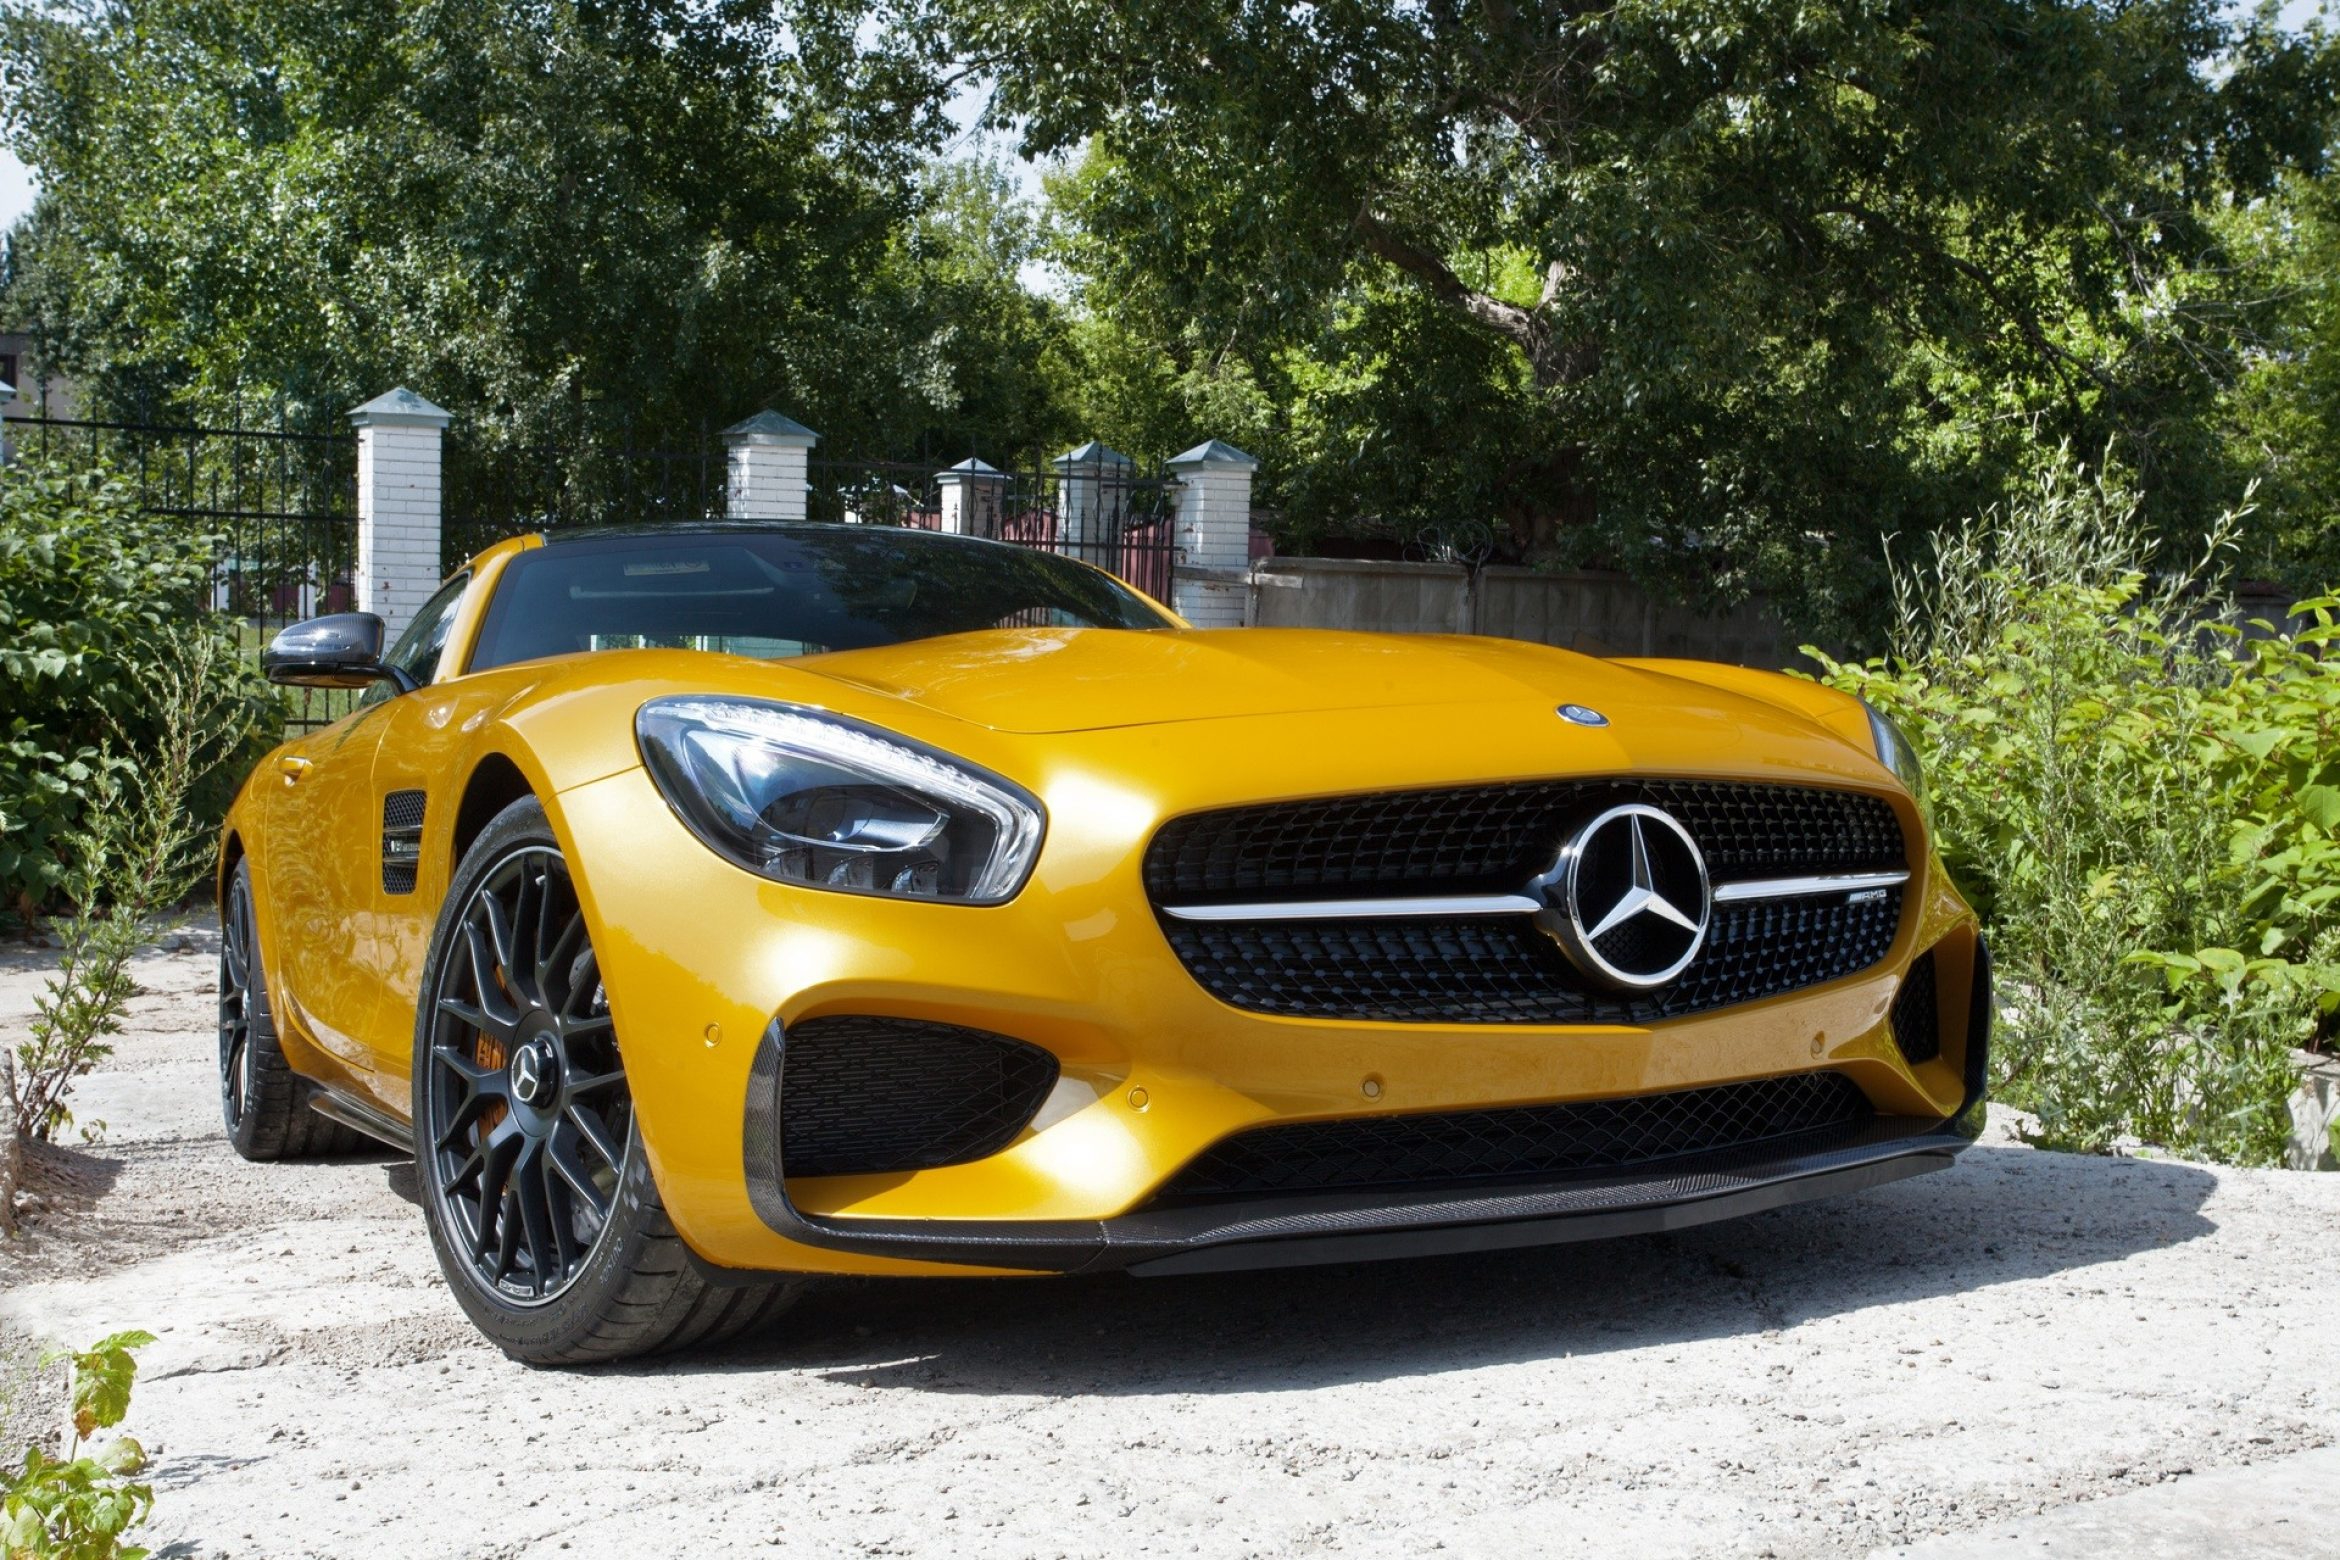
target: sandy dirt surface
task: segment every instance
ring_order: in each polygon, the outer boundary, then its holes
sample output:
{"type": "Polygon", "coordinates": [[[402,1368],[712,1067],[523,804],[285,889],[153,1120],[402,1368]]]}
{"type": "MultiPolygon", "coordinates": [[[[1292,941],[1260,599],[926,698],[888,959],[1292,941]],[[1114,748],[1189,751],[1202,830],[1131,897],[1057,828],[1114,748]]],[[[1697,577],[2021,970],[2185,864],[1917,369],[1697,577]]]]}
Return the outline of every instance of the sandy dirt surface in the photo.
{"type": "MultiPolygon", "coordinates": [[[[766,1334],[723,1351],[598,1372],[530,1372],[478,1341],[441,1285],[405,1165],[387,1157],[280,1168],[242,1164],[218,1135],[210,1007],[214,937],[200,928],[189,951],[143,959],[130,1033],[79,1103],[108,1126],[101,1145],[42,1152],[30,1238],[0,1253],[0,1352],[137,1325],[153,1331],[128,1428],[156,1449],[157,1512],[146,1536],[165,1555],[388,1557],[731,1553],[771,1546],[813,1553],[1025,1555],[1260,1554],[1864,1555],[1949,1534],[2016,1533],[2036,1513],[2279,1461],[2340,1440],[2340,1395],[2322,1339],[2340,1283],[2340,1178],[2043,1154],[1995,1140],[1943,1175],[1687,1233],[1473,1258],[1197,1278],[843,1283],[821,1288],[766,1334]]],[[[0,953],[0,1034],[16,1032],[45,959],[0,953]]]]}

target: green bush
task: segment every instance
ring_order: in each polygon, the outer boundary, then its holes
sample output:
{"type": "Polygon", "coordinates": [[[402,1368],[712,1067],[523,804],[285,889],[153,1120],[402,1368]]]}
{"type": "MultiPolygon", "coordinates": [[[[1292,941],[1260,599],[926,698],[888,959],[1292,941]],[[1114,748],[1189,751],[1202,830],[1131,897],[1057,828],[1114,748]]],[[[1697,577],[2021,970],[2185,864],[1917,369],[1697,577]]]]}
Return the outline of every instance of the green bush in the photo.
{"type": "Polygon", "coordinates": [[[2293,1045],[2329,1043],[2340,1011],[2340,660],[2335,598],[2302,603],[2296,637],[2246,632],[2221,619],[2220,565],[2242,516],[2228,515],[2192,567],[2156,574],[2130,489],[2065,459],[2051,465],[2028,497],[1940,537],[1930,567],[1899,572],[1895,654],[1853,666],[1811,651],[1828,682],[1866,698],[1901,722],[1927,760],[1931,813],[1949,870],[1983,916],[2001,974],[2002,1019],[1994,1067],[1999,1095],[2036,1113],[2041,1141],[2097,1149],[2130,1138],[2182,1153],[2251,1164],[2277,1161],[2287,1136],[2293,1045]]]}
{"type": "MultiPolygon", "coordinates": [[[[28,460],[0,468],[0,908],[29,914],[48,901],[68,868],[63,843],[78,823],[105,763],[134,764],[159,736],[160,719],[134,673],[160,664],[172,647],[206,635],[233,649],[236,624],[206,605],[215,539],[182,520],[148,514],[125,483],[103,468],[28,460]],[[117,760],[101,756],[111,735],[117,760]]],[[[261,733],[281,731],[279,703],[243,655],[210,657],[222,696],[249,709],[261,733]]],[[[200,819],[215,819],[269,738],[262,734],[202,779],[191,800],[200,819]]]]}
{"type": "Polygon", "coordinates": [[[66,1458],[50,1457],[37,1446],[27,1447],[17,1469],[0,1468],[0,1555],[7,1560],[144,1560],[148,1550],[123,1543],[125,1534],[145,1520],[153,1505],[152,1488],[138,1478],[148,1462],[144,1448],[127,1434],[90,1453],[84,1445],[98,1430],[118,1427],[128,1412],[136,1371],[134,1351],[156,1341],[150,1333],[129,1330],[103,1339],[86,1351],[68,1351],[53,1357],[70,1363],[72,1375],[73,1443],[66,1458]]]}

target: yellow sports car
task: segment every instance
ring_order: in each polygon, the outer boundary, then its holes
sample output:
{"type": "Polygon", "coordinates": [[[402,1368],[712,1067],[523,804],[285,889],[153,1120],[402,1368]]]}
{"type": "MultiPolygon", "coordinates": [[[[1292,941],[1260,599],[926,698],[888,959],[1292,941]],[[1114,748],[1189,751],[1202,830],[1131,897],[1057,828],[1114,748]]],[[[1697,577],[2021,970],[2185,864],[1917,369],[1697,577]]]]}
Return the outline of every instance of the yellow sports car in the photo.
{"type": "Polygon", "coordinates": [[[414,1151],[429,1232],[453,1292],[488,1337],[529,1362],[593,1361],[725,1337],[775,1311],[805,1274],[1176,1273],[1498,1248],[1684,1226],[1946,1166],[1979,1124],[1991,1006],[1986,949],[1930,848],[1914,758],[1890,724],[1849,696],[1780,675],[1695,663],[1608,661],[1501,639],[1268,630],[1199,632],[1100,570],[1019,546],[875,526],[706,525],[521,537],[480,554],[385,648],[379,619],[348,613],[287,629],[266,655],[277,682],[369,690],[355,713],[270,755],[233,804],[219,853],[221,1098],[235,1148],[259,1160],[349,1149],[361,1133],[414,1151]]]}

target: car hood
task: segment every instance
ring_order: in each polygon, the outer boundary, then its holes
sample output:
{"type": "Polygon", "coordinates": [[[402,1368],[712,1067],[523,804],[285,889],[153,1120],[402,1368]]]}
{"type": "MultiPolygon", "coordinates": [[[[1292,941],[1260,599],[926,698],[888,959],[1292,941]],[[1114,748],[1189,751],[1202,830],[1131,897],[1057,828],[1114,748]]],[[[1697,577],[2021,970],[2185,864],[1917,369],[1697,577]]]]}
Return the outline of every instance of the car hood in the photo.
{"type": "Polygon", "coordinates": [[[1143,631],[1030,629],[993,631],[806,658],[790,663],[795,668],[1000,732],[1042,734],[1355,709],[1572,702],[1600,709],[1605,701],[1643,702],[1673,678],[1547,647],[1484,637],[1373,634],[1297,629],[1143,631]]]}
{"type": "Polygon", "coordinates": [[[1094,782],[1181,808],[1247,798],[1400,788],[1575,773],[1765,774],[1831,784],[1891,785],[1867,740],[1867,717],[1856,701],[1812,682],[1714,663],[1606,661],[1531,643],[1476,636],[1379,635],[1291,629],[1155,631],[999,630],[776,662],[671,649],[609,651],[483,675],[520,681],[507,708],[535,751],[559,755],[546,778],[555,791],[638,765],[634,713],[653,697],[727,695],[816,705],[902,732],[1052,796],[1060,784],[1095,801],[1094,782]],[[1560,705],[1584,705],[1607,721],[1589,726],[1557,718],[1560,705]]]}

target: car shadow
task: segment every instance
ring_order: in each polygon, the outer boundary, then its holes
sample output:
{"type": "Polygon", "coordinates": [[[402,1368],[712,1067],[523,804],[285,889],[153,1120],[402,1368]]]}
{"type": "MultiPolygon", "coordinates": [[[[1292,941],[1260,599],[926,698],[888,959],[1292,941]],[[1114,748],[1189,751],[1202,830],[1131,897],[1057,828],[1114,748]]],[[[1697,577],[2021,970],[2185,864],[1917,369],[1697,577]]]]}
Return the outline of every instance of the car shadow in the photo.
{"type": "MultiPolygon", "coordinates": [[[[385,1186],[395,1196],[409,1205],[419,1209],[421,1204],[415,1159],[411,1155],[397,1154],[392,1158],[386,1159],[382,1165],[385,1186]]],[[[396,1153],[385,1148],[384,1153],[396,1153]]]]}
{"type": "Polygon", "coordinates": [[[2080,1269],[2203,1236],[2215,1227],[2199,1212],[2216,1178],[2183,1164],[1975,1147],[1950,1170],[1858,1194],[1676,1232],[1470,1256],[1168,1278],[850,1280],[820,1284],[766,1332],[727,1347],[634,1367],[646,1374],[805,1369],[860,1387],[940,1393],[1143,1394],[1297,1390],[1782,1329],[1813,1318],[1958,1294],[2080,1269]]]}

